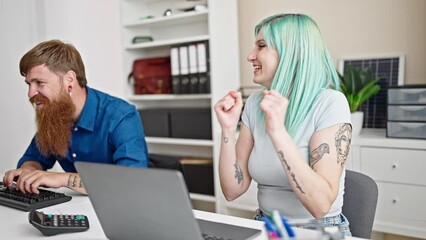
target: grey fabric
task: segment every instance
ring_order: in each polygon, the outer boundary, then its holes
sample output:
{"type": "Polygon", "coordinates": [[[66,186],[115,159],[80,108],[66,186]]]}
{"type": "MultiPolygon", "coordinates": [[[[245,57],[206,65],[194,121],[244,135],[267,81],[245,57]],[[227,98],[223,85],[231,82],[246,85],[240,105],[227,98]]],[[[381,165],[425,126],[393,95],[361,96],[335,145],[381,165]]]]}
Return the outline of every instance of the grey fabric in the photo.
{"type": "Polygon", "coordinates": [[[378,196],[378,188],[376,182],[368,176],[358,172],[347,170],[346,171],[344,201],[342,212],[345,215],[349,221],[350,230],[353,236],[363,238],[370,239],[374,220],[378,196]]]}
{"type": "MultiPolygon", "coordinates": [[[[258,183],[258,198],[259,208],[265,212],[270,212],[276,210],[285,215],[287,219],[294,221],[301,221],[313,219],[312,214],[308,212],[294,192],[278,157],[277,151],[274,146],[269,136],[264,130],[264,123],[260,121],[258,114],[259,108],[259,104],[262,98],[262,92],[256,92],[251,95],[246,102],[242,116],[242,121],[250,130],[255,143],[251,152],[248,164],[249,172],[254,181],[258,183]]],[[[337,90],[326,89],[320,93],[293,140],[307,165],[309,164],[309,146],[312,135],[321,130],[337,124],[351,122],[351,117],[348,105],[346,99],[342,93],[337,90]]],[[[324,216],[329,217],[339,215],[343,204],[344,182],[345,174],[341,175],[338,194],[328,213],[324,216]]]]}

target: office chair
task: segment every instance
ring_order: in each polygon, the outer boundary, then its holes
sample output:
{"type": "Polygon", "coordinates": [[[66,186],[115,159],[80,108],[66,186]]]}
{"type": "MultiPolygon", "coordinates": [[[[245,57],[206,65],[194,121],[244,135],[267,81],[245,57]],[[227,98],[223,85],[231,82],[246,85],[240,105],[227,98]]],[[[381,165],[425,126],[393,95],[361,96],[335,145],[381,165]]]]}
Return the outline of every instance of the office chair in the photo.
{"type": "Polygon", "coordinates": [[[347,218],[349,221],[349,225],[352,235],[355,237],[370,239],[374,220],[378,197],[378,188],[376,182],[368,176],[361,173],[348,170],[346,170],[345,185],[344,202],[342,212],[347,218]]]}

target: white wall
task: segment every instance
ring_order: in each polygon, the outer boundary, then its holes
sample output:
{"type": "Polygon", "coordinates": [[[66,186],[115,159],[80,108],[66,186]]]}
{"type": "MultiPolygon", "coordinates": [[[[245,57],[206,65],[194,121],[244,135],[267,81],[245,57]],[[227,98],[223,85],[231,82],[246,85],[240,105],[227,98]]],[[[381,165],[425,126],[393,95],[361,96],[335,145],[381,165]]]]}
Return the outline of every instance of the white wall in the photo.
{"type": "Polygon", "coordinates": [[[45,36],[43,40],[57,38],[72,43],[79,50],[85,64],[88,84],[90,86],[116,96],[124,97],[124,93],[125,82],[122,75],[123,70],[121,46],[121,40],[119,8],[119,0],[113,0],[43,0],[44,4],[45,28],[45,36]]]}
{"type": "Polygon", "coordinates": [[[85,64],[89,86],[119,97],[124,97],[126,83],[123,77],[123,69],[121,49],[121,39],[119,11],[119,0],[92,0],[88,1],[82,0],[0,0],[0,80],[2,84],[2,90],[0,96],[0,176],[7,170],[16,166],[16,162],[22,155],[35,132],[34,121],[34,111],[28,101],[25,82],[23,78],[19,73],[19,61],[23,54],[39,42],[55,38],[70,42],[79,50],[85,64]]]}
{"type": "Polygon", "coordinates": [[[254,26],[265,17],[273,14],[289,12],[305,13],[312,17],[318,24],[321,30],[336,64],[338,59],[350,57],[371,57],[398,54],[406,54],[405,83],[410,84],[426,84],[426,0],[359,0],[353,1],[331,0],[296,0],[239,0],[239,27],[241,74],[243,85],[252,85],[252,67],[246,60],[246,56],[254,45],[254,26]]]}
{"type": "Polygon", "coordinates": [[[31,23],[35,23],[34,14],[34,5],[27,3],[30,1],[16,1],[0,0],[0,80],[2,84],[2,90],[0,96],[0,152],[1,156],[0,163],[0,175],[6,170],[15,166],[18,159],[28,144],[34,131],[33,111],[26,97],[26,86],[23,79],[19,73],[19,63],[20,57],[30,46],[36,42],[36,26],[31,23]]]}

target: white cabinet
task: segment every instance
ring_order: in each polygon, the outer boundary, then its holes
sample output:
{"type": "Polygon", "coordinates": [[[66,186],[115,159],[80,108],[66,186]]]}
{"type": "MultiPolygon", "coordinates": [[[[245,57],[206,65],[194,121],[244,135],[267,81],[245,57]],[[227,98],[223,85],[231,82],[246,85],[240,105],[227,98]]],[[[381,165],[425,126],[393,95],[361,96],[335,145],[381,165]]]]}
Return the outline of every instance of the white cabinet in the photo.
{"type": "Polygon", "coordinates": [[[395,234],[421,238],[426,238],[426,176],[425,172],[426,166],[426,140],[399,139],[385,138],[385,130],[363,129],[363,132],[358,137],[354,137],[351,152],[352,169],[367,174],[375,180],[378,186],[379,192],[378,202],[373,230],[375,231],[395,234]]]}
{"type": "Polygon", "coordinates": [[[153,95],[134,95],[130,83],[127,89],[127,100],[135,104],[138,109],[161,107],[207,107],[212,109],[212,140],[186,139],[147,137],[148,148],[150,153],[202,157],[210,157],[214,159],[215,196],[191,194],[192,199],[214,203],[216,210],[220,212],[220,206],[223,199],[219,185],[217,171],[220,141],[220,129],[213,110],[213,105],[230,90],[236,90],[240,87],[239,68],[239,55],[237,15],[237,0],[207,0],[207,9],[198,11],[181,12],[177,11],[176,6],[187,1],[183,0],[121,0],[121,10],[124,72],[122,81],[127,81],[127,77],[132,68],[133,61],[137,59],[170,56],[170,48],[174,45],[200,41],[209,41],[210,94],[178,95],[173,94],[153,95]],[[154,41],[132,44],[133,37],[150,35],[154,41]],[[172,9],[172,15],[164,16],[166,9],[172,9]]]}

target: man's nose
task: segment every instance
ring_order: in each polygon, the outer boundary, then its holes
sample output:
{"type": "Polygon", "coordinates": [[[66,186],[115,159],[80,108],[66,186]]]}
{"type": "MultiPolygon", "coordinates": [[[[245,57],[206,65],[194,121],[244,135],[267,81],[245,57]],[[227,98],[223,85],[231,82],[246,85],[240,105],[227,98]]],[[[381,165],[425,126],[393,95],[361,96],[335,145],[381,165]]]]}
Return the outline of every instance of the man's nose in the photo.
{"type": "Polygon", "coordinates": [[[30,86],[28,90],[28,97],[31,98],[37,95],[38,93],[38,89],[37,91],[36,87],[34,87],[30,86]]]}

